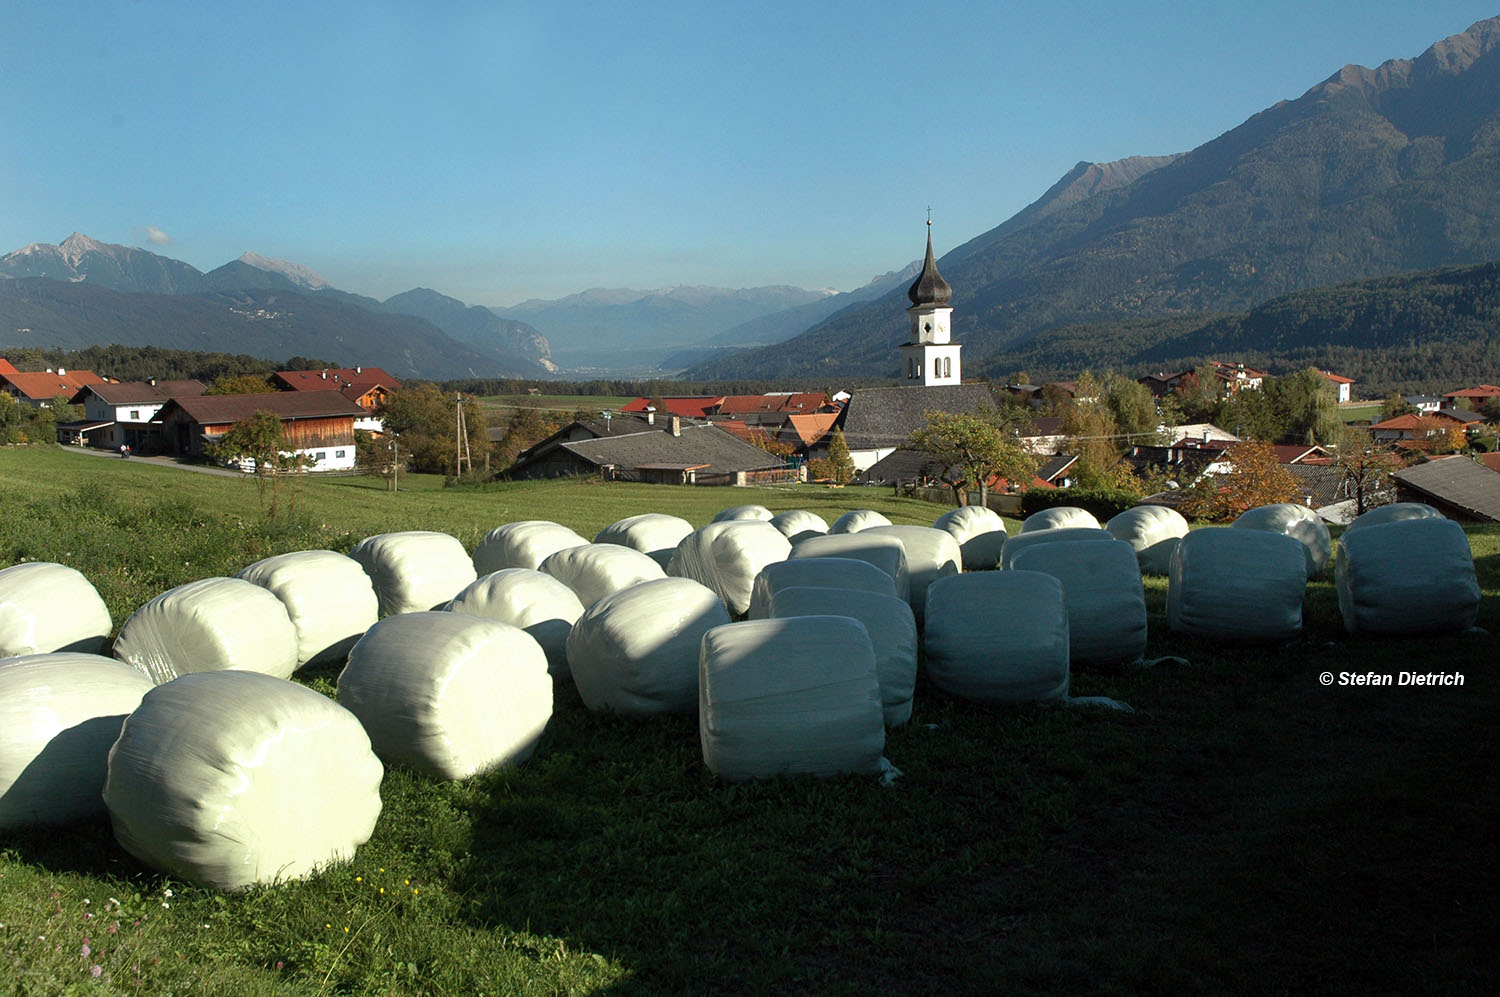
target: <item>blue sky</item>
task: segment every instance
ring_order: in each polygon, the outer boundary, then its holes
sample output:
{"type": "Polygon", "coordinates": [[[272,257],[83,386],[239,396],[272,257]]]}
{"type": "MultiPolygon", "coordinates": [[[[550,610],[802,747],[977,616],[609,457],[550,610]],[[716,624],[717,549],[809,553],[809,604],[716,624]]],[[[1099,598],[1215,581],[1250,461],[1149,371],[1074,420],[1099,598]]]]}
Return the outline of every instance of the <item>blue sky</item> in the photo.
{"type": "Polygon", "coordinates": [[[78,2],[0,1],[0,252],[80,231],[103,241],[143,246],[209,270],[249,250],[313,267],[342,289],[383,297],[423,285],[475,304],[502,305],[597,287],[790,284],[848,290],[920,256],[926,207],[940,254],[1012,216],[1076,163],[1189,150],[1279,100],[1294,98],[1344,65],[1415,57],[1432,43],[1498,11],[1478,0],[1263,2],[1235,5],[1178,2],[800,3],[494,3],[78,2]]]}

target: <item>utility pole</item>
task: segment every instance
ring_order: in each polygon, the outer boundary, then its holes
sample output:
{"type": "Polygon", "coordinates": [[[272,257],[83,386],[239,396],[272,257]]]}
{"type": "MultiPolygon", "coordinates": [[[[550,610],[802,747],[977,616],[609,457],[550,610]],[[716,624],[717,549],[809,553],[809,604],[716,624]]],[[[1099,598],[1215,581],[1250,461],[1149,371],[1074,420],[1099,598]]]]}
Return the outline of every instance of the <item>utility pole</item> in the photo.
{"type": "Polygon", "coordinates": [[[472,458],[469,451],[463,408],[463,397],[459,393],[456,397],[456,438],[455,455],[456,477],[461,477],[466,461],[471,473],[473,469],[472,458]]]}

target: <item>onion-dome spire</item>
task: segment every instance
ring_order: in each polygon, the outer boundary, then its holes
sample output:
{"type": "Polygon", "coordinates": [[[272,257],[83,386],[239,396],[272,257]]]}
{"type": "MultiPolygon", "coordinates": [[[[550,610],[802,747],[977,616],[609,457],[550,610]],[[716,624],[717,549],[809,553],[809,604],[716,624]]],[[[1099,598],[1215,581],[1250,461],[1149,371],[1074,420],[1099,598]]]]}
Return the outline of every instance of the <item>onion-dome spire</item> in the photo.
{"type": "Polygon", "coordinates": [[[928,228],[926,254],[922,270],[908,291],[908,297],[914,306],[926,306],[948,307],[952,298],[952,288],[937,270],[931,240],[931,222],[929,217],[927,222],[928,228]]]}

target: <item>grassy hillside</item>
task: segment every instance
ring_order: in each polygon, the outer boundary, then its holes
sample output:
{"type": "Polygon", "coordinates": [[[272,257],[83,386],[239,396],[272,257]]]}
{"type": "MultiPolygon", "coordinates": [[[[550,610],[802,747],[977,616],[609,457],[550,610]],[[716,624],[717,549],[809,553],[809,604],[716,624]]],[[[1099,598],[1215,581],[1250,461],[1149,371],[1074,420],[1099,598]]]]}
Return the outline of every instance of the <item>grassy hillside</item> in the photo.
{"type": "MultiPolygon", "coordinates": [[[[1074,673],[1072,693],[1122,698],[1135,713],[955,702],[919,685],[912,723],[889,731],[885,754],[905,774],[888,788],[862,778],[724,786],[702,764],[695,716],[630,723],[586,711],[569,684],[558,685],[554,717],[533,759],[512,770],[445,784],[394,767],[386,773],[376,834],[351,862],[304,881],[229,896],[143,871],[96,822],[0,839],[0,949],[10,994],[101,992],[224,994],[736,993],[1401,992],[1493,993],[1496,977],[1497,797],[1487,790],[1500,757],[1493,720],[1500,692],[1489,635],[1379,642],[1345,638],[1327,576],[1309,587],[1304,635],[1282,647],[1231,646],[1179,637],[1165,630],[1162,583],[1149,583],[1150,655],[1179,654],[1191,662],[1074,673]],[[1467,677],[1462,689],[1323,688],[1318,672],[1458,669],[1467,677]]],[[[420,528],[450,531],[471,548],[489,527],[520,518],[556,519],[586,534],[637,511],[671,511],[698,524],[731,503],[810,508],[829,519],[852,507],[878,508],[897,522],[930,522],[942,509],[873,489],[719,490],[550,481],[453,490],[418,476],[398,495],[356,478],[305,482],[291,520],[267,526],[254,483],[41,449],[0,451],[0,564],[44,558],[77,565],[103,593],[118,626],[133,607],[166,588],[303,546],[345,550],[368,533],[420,528]]],[[[1481,624],[1500,627],[1500,527],[1470,530],[1485,593],[1481,624]]],[[[330,666],[298,678],[331,695],[338,671],[330,666]]]]}

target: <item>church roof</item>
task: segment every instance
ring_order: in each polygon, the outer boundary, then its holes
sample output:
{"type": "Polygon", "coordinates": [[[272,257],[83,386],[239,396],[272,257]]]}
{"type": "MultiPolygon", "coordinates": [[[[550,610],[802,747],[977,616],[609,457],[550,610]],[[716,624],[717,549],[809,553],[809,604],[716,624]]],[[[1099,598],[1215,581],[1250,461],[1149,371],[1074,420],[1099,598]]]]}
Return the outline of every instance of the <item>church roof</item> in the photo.
{"type": "Polygon", "coordinates": [[[953,293],[952,287],[938,272],[934,256],[929,228],[927,239],[926,254],[922,270],[908,290],[908,297],[914,306],[928,305],[942,307],[946,307],[950,304],[953,293]]]}
{"type": "Polygon", "coordinates": [[[933,410],[955,413],[968,413],[995,408],[995,401],[987,383],[914,387],[886,387],[857,389],[849,401],[844,429],[847,444],[852,450],[875,449],[902,445],[913,431],[926,426],[926,411],[933,410]]]}

